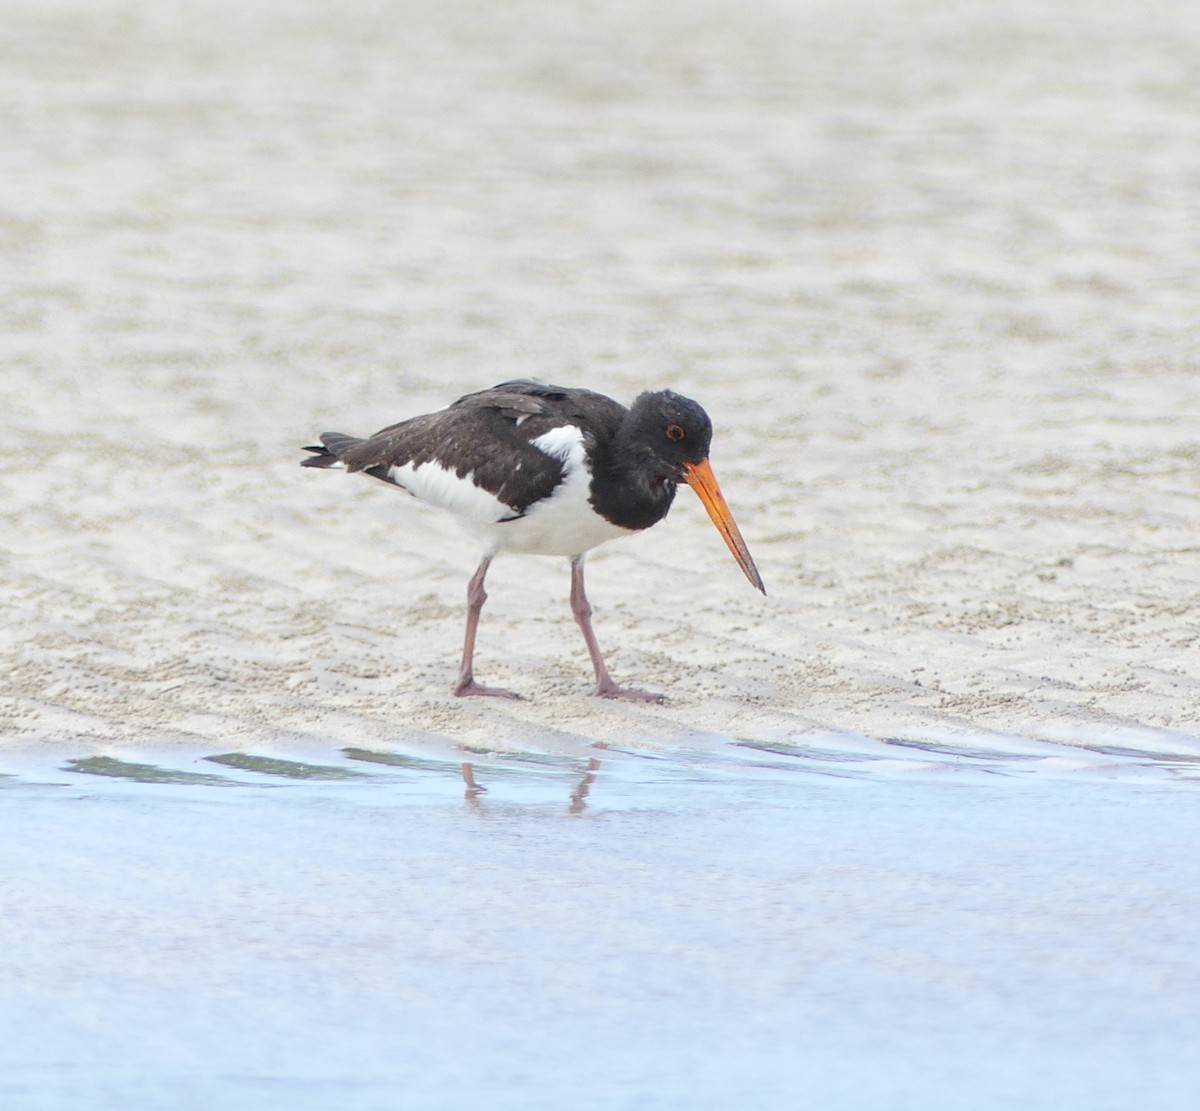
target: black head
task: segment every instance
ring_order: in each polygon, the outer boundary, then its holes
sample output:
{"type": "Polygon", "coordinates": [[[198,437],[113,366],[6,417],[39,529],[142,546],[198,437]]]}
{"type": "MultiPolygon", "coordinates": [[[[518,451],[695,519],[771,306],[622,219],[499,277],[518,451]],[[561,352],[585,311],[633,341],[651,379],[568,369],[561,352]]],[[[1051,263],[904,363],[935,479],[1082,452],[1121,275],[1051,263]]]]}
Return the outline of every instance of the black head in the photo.
{"type": "Polygon", "coordinates": [[[712,437],[712,423],[704,409],[693,400],[668,390],[644,392],[634,402],[626,419],[622,438],[627,451],[635,455],[636,464],[671,482],[684,480],[686,466],[700,463],[708,458],[712,437]]]}
{"type": "Polygon", "coordinates": [[[696,493],[750,582],[765,594],[761,577],[728,507],[708,461],[713,429],[707,413],[694,401],[668,390],[645,392],[637,398],[625,416],[611,446],[607,467],[599,468],[592,482],[592,503],[601,515],[624,528],[638,529],[650,527],[667,514],[679,482],[686,482],[696,493]]]}

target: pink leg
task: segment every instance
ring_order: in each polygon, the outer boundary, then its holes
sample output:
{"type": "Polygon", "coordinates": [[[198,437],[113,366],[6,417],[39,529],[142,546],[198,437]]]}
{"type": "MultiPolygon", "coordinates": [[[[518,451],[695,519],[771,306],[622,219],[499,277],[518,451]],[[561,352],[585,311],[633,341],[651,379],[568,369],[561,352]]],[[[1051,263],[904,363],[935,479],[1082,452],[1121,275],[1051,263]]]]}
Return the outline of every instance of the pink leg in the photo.
{"type": "Polygon", "coordinates": [[[473,674],[473,658],[476,634],[481,611],[487,596],[484,587],[484,580],[492,559],[491,555],[485,555],[469,584],[467,622],[462,661],[459,676],[453,692],[457,696],[490,696],[519,699],[520,695],[503,689],[488,687],[476,683],[473,674]]]}
{"type": "Polygon", "coordinates": [[[597,686],[595,693],[598,697],[638,701],[661,702],[665,700],[663,695],[621,687],[615,684],[608,672],[591,625],[591,608],[585,593],[583,570],[583,557],[575,557],[571,563],[571,606],[573,614],[583,634],[595,671],[597,686]]]}

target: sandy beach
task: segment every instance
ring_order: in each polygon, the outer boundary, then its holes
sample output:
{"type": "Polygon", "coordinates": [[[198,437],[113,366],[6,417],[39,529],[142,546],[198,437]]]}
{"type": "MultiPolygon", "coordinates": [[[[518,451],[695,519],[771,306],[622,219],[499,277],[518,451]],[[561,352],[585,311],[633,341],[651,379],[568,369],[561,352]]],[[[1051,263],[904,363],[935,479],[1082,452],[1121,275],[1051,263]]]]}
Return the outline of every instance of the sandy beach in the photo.
{"type": "MultiPolygon", "coordinates": [[[[582,761],[610,749],[688,764],[745,741],[786,761],[826,749],[874,763],[870,780],[931,774],[983,752],[1004,775],[1039,764],[1049,784],[1067,772],[1110,787],[1146,772],[1186,827],[1200,741],[1197,603],[1200,596],[1200,22],[1192,5],[1167,2],[892,3],[504,3],[58,0],[0,3],[0,380],[6,450],[0,466],[0,773],[31,792],[89,756],[212,772],[201,760],[227,752],[331,762],[348,748],[457,758],[533,752],[582,761]],[[669,387],[700,400],[715,421],[712,462],[769,590],[764,599],[748,586],[690,490],[655,530],[596,550],[587,565],[597,633],[616,681],[666,693],[663,706],[600,702],[569,606],[567,561],[516,556],[493,566],[475,664],[480,679],[526,695],[516,703],[451,698],[475,547],[450,519],[374,482],[300,469],[301,447],[328,428],[360,435],[518,376],[593,388],[627,402],[646,388],[669,387]]],[[[1122,876],[1188,843],[1140,833],[1122,876]]],[[[1186,931],[1194,906],[1166,902],[1163,932],[1186,931]]],[[[75,869],[65,841],[48,872],[68,892],[75,869]]],[[[144,832],[168,839],[169,818],[155,811],[144,832]]],[[[682,1106],[686,1091],[666,1086],[661,1106],[682,1106]]],[[[1134,970],[1139,946],[1108,952],[1134,970]]],[[[631,1106],[615,1087],[594,1106],[631,1106]]],[[[590,804],[603,812],[609,763],[590,804]]]]}
{"type": "Polygon", "coordinates": [[[427,732],[454,737],[763,731],[1195,731],[1198,551],[1197,323],[1200,145],[1192,54],[1199,32],[1176,5],[1019,4],[1005,8],[790,4],[574,7],[347,4],[333,25],[322,4],[160,5],[152,13],[116,3],[5,9],[3,181],[4,585],[12,615],[2,634],[5,731],[30,739],[128,742],[253,734],[256,740],[427,732]],[[498,564],[480,642],[480,673],[530,695],[522,706],[459,704],[449,698],[474,547],[451,522],[373,484],[299,471],[299,446],[327,427],[363,434],[497,381],[528,375],[631,397],[661,384],[699,398],[716,421],[714,464],[769,586],[766,601],[749,591],[690,493],[653,533],[597,551],[589,564],[598,629],[617,677],[670,693],[665,709],[596,704],[558,560],[498,564]]]}

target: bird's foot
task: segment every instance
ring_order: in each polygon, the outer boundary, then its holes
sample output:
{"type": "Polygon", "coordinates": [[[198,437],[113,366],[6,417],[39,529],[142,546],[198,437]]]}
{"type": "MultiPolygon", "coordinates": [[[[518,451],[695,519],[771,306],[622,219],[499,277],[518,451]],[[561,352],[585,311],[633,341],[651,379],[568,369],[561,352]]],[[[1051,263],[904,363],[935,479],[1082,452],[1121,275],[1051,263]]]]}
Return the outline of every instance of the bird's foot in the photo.
{"type": "Polygon", "coordinates": [[[595,692],[596,697],[619,700],[646,702],[661,704],[665,702],[665,695],[656,693],[621,687],[610,680],[599,683],[595,692]]]}
{"type": "Polygon", "coordinates": [[[506,698],[512,700],[523,700],[523,695],[505,689],[485,686],[476,682],[473,677],[460,678],[452,693],[457,697],[470,697],[474,696],[506,698]]]}

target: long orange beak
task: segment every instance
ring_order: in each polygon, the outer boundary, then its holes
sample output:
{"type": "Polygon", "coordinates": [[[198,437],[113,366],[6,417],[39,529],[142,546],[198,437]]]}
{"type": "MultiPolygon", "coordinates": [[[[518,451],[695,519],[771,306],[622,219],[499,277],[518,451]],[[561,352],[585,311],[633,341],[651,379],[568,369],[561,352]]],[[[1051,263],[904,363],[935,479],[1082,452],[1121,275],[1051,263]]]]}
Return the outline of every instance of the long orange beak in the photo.
{"type": "Polygon", "coordinates": [[[715,476],[707,459],[697,464],[685,464],[685,481],[694,489],[737,562],[751,583],[765,595],[766,591],[759,573],[723,496],[715,476]]]}

